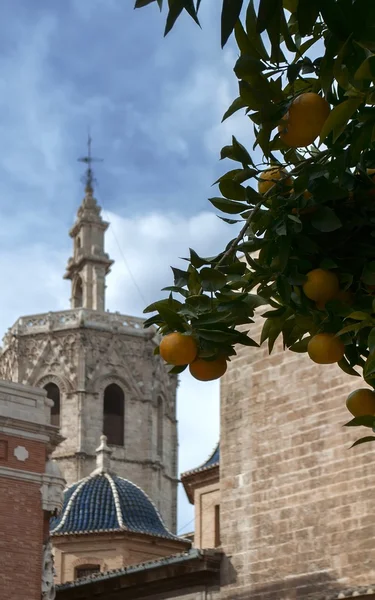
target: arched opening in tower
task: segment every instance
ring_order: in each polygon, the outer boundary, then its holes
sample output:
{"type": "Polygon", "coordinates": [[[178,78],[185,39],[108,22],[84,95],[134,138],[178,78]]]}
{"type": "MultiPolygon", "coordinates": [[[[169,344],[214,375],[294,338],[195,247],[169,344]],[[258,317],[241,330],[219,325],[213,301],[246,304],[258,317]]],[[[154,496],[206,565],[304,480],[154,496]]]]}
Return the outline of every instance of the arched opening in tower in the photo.
{"type": "Polygon", "coordinates": [[[60,391],[58,386],[55,383],[51,382],[45,385],[44,388],[47,393],[47,397],[52,400],[54,404],[51,408],[51,424],[57,427],[61,426],[60,425],[60,391]]]}
{"type": "Polygon", "coordinates": [[[82,280],[80,276],[77,276],[74,283],[73,296],[73,302],[74,308],[81,308],[83,305],[83,293],[82,280]]]}
{"type": "Polygon", "coordinates": [[[124,392],[118,385],[113,383],[107,386],[104,392],[103,423],[103,434],[107,436],[108,444],[112,445],[123,446],[124,444],[124,392]]]}

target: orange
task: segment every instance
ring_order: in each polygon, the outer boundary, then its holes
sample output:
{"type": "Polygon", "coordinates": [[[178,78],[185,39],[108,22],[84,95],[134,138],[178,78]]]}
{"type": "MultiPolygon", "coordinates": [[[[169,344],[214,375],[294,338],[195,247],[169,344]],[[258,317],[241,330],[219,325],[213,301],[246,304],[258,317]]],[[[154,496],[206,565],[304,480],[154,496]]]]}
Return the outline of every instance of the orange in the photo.
{"type": "Polygon", "coordinates": [[[292,178],[288,176],[287,171],[279,167],[275,167],[267,170],[263,171],[260,175],[258,183],[258,190],[260,194],[264,195],[268,193],[270,189],[274,187],[277,182],[282,180],[286,187],[291,187],[293,182],[292,178]]]}
{"type": "Polygon", "coordinates": [[[332,364],[338,362],[343,358],[345,351],[345,347],[341,339],[332,334],[326,333],[321,333],[312,337],[308,344],[307,350],[311,360],[318,364],[332,364]]]}
{"type": "Polygon", "coordinates": [[[283,118],[284,123],[280,124],[278,128],[281,140],[288,146],[294,148],[307,146],[313,143],[315,139],[319,136],[323,126],[330,112],[330,107],[327,101],[316,93],[308,92],[300,95],[291,103],[289,110],[283,118]]]}
{"type": "Polygon", "coordinates": [[[196,357],[198,350],[197,342],[195,340],[191,335],[186,335],[176,332],[167,335],[162,338],[159,348],[161,357],[168,363],[177,366],[187,365],[193,362],[196,357]]]}
{"type": "Polygon", "coordinates": [[[202,381],[211,381],[219,378],[223,376],[227,369],[227,362],[226,357],[222,356],[214,360],[210,361],[198,358],[190,364],[189,369],[192,376],[196,379],[202,381]]]}
{"type": "Polygon", "coordinates": [[[368,389],[359,389],[349,394],[349,395],[346,401],[346,405],[350,413],[355,417],[365,416],[370,415],[375,415],[375,391],[368,389]]]}
{"type": "Polygon", "coordinates": [[[371,177],[374,181],[374,177],[373,177],[375,174],[375,168],[367,168],[366,171],[367,175],[371,177]]]}
{"type": "Polygon", "coordinates": [[[335,273],[327,270],[318,268],[311,271],[307,274],[307,280],[303,285],[303,290],[306,296],[320,305],[323,305],[327,302],[335,298],[339,292],[339,281],[335,273]]]}

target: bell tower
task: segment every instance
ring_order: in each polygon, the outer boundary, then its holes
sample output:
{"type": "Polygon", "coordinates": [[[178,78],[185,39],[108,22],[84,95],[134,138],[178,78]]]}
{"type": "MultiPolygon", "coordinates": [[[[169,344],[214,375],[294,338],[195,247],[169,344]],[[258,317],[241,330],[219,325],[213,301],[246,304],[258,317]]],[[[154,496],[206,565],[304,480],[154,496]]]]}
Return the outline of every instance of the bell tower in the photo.
{"type": "Polygon", "coordinates": [[[93,194],[93,185],[94,179],[91,165],[95,159],[91,155],[91,139],[89,135],[87,156],[78,160],[87,164],[85,183],[85,195],[82,203],[78,210],[76,222],[69,233],[73,241],[73,256],[68,261],[66,272],[63,278],[71,280],[71,309],[82,308],[105,311],[105,277],[109,273],[112,262],[104,250],[104,234],[110,225],[101,218],[101,210],[96,201],[93,194]]]}
{"type": "Polygon", "coordinates": [[[97,441],[103,433],[111,450],[111,461],[117,474],[133,482],[144,490],[153,500],[170,530],[175,532],[177,505],[177,438],[176,399],[177,377],[168,373],[161,358],[153,354],[157,343],[155,331],[143,329],[143,319],[105,311],[105,279],[113,263],[104,249],[104,239],[108,224],[101,218],[101,210],[94,197],[94,180],[92,170],[91,141],[89,137],[88,154],[81,160],[88,165],[85,176],[85,195],[70,233],[73,243],[73,256],[69,259],[65,275],[71,282],[71,309],[20,317],[5,335],[0,353],[0,379],[44,388],[52,401],[51,420],[60,430],[65,439],[54,453],[68,485],[88,476],[95,467],[97,441]]]}

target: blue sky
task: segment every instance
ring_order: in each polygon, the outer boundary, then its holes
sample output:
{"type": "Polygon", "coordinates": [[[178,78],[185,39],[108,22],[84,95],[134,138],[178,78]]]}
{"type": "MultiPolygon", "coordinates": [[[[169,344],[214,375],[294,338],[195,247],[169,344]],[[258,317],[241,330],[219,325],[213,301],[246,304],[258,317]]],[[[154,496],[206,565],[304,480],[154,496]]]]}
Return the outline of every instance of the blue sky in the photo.
{"type": "MultiPolygon", "coordinates": [[[[221,116],[236,95],[237,85],[232,69],[235,59],[234,47],[220,50],[218,5],[215,0],[202,2],[202,31],[187,17],[181,18],[167,39],[163,39],[164,19],[154,5],[134,12],[132,0],[32,0],[2,3],[0,25],[0,197],[2,220],[0,235],[0,265],[3,283],[0,301],[0,328],[2,333],[21,315],[68,308],[70,290],[62,275],[71,250],[68,232],[83,194],[81,178],[84,166],[75,160],[86,152],[87,129],[91,127],[94,154],[105,160],[96,167],[97,197],[112,225],[107,234],[107,250],[116,262],[108,279],[107,308],[127,314],[141,315],[145,304],[159,298],[161,288],[171,283],[170,265],[179,266],[178,257],[187,256],[189,246],[208,256],[221,249],[233,236],[234,230],[217,218],[206,198],[217,194],[210,184],[230,166],[218,162],[220,148],[229,142],[232,132],[246,145],[252,137],[251,125],[242,117],[236,117],[221,125],[221,116]]],[[[180,426],[180,472],[194,467],[209,456],[219,436],[219,385],[197,383],[184,374],[179,390],[178,415],[180,426]]],[[[193,510],[181,492],[178,525],[186,531],[192,529],[193,510]]]]}

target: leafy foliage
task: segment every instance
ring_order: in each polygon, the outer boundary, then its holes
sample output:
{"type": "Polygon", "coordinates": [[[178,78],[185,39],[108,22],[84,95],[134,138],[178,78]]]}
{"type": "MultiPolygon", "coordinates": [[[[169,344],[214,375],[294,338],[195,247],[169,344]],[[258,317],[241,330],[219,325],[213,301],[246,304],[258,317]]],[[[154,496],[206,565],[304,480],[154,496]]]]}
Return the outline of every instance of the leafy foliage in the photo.
{"type": "MultiPolygon", "coordinates": [[[[251,325],[256,307],[268,305],[260,342],[268,344],[270,353],[277,339],[282,336],[283,346],[297,352],[306,352],[308,340],[319,331],[338,334],[345,343],[345,356],[339,364],[344,372],[358,376],[358,368],[369,386],[375,387],[375,225],[375,154],[375,2],[371,0],[260,0],[257,11],[252,0],[244,7],[242,0],[222,0],[222,46],[233,32],[240,53],[233,70],[238,80],[238,95],[224,115],[224,120],[241,109],[254,132],[254,149],[260,147],[264,162],[255,165],[250,151],[235,138],[221,150],[220,158],[231,161],[233,167],[216,182],[221,194],[209,200],[227,223],[244,223],[241,231],[218,256],[201,258],[191,249],[186,270],[173,269],[174,285],[169,287],[170,297],[148,307],[145,312],[156,313],[146,321],[146,326],[156,325],[163,335],[171,331],[191,331],[199,342],[201,356],[235,355],[235,344],[257,344],[246,333],[237,331],[238,325],[251,325]],[[332,108],[318,139],[309,147],[296,149],[285,146],[276,130],[293,100],[303,92],[314,92],[324,96],[332,108]],[[319,308],[304,295],[302,288],[307,273],[314,268],[331,269],[338,275],[341,289],[349,292],[319,308]],[[286,189],[284,180],[278,181],[266,195],[260,195],[256,189],[261,172],[272,164],[286,170],[293,179],[293,190],[286,189]]],[[[185,9],[198,24],[199,0],[169,0],[166,33],[185,9]]],[[[137,8],[156,0],[137,0],[137,8]]],[[[364,425],[359,419],[350,425],[364,425]]],[[[356,443],[373,440],[371,436],[356,443]]]]}

